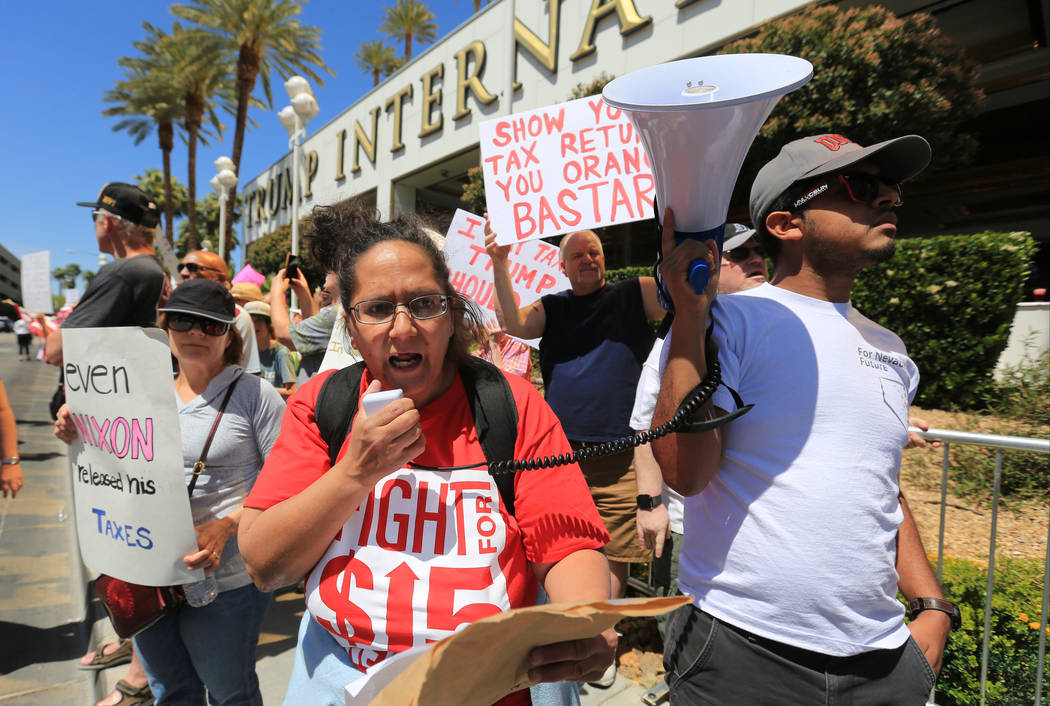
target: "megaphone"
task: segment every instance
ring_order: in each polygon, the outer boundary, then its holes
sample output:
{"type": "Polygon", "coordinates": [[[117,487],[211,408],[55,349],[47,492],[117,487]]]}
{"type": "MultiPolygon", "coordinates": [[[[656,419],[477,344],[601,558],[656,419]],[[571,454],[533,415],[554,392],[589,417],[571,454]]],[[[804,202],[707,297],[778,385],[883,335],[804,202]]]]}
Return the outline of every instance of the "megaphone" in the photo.
{"type": "MultiPolygon", "coordinates": [[[[747,152],[759,130],[780,97],[810,81],[814,69],[809,61],[793,56],[770,54],[736,54],[687,59],[649,67],[618,77],[603,88],[603,101],[626,112],[640,136],[654,174],[657,208],[670,206],[674,211],[676,243],[687,238],[715,240],[721,253],[724,226],[732,191],[747,152]]],[[[711,275],[703,260],[696,260],[690,265],[689,280],[698,295],[706,288],[711,275]]]]}

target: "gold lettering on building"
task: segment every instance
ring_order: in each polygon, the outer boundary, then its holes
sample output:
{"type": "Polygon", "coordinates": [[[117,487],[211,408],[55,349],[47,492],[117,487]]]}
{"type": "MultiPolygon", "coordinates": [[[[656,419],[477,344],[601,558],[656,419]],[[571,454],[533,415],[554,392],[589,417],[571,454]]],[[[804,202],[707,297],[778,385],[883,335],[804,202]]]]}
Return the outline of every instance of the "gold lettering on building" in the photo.
{"type": "Polygon", "coordinates": [[[344,129],[337,132],[337,154],[335,180],[340,181],[345,180],[346,176],[344,172],[345,146],[347,134],[347,130],[344,129]]]}
{"type": "Polygon", "coordinates": [[[306,156],[306,166],[307,176],[305,184],[305,189],[304,198],[312,198],[312,192],[311,187],[318,170],[319,160],[317,150],[311,150],[306,156]]]}
{"type": "Polygon", "coordinates": [[[481,76],[484,71],[486,56],[486,50],[483,42],[475,40],[455,54],[457,65],[457,109],[452,118],[457,121],[471,116],[471,110],[466,106],[467,92],[473,93],[477,101],[483,105],[489,105],[497,100],[496,96],[488,92],[481,82],[481,76]],[[474,71],[468,75],[471,59],[473,59],[474,71]]]}
{"type": "MultiPolygon", "coordinates": [[[[548,40],[545,44],[540,38],[518,19],[514,19],[514,37],[518,45],[534,57],[550,72],[557,73],[557,54],[559,34],[559,21],[561,0],[549,0],[549,19],[548,40]]],[[[516,84],[516,89],[520,84],[516,84]]]]}
{"type": "Polygon", "coordinates": [[[443,82],[443,63],[424,74],[421,80],[422,84],[421,129],[418,135],[420,139],[442,130],[443,122],[443,114],[441,113],[442,89],[433,90],[435,79],[443,82]],[[436,105],[438,112],[435,120],[431,121],[431,115],[436,105]]]}
{"type": "Polygon", "coordinates": [[[291,206],[293,202],[293,193],[294,187],[293,176],[291,170],[286,168],[284,171],[284,178],[283,182],[284,186],[282,194],[283,194],[283,198],[281,200],[281,208],[287,208],[291,206]]]}
{"type": "Polygon", "coordinates": [[[256,191],[257,197],[255,202],[257,215],[256,222],[260,222],[266,220],[265,206],[267,195],[267,189],[264,187],[259,187],[256,191]]]}
{"type": "Polygon", "coordinates": [[[378,106],[370,111],[371,119],[371,138],[366,134],[358,121],[354,120],[354,151],[352,173],[356,173],[360,172],[359,157],[360,148],[364,149],[366,155],[374,167],[376,159],[376,142],[378,127],[378,121],[380,109],[378,106]]]}
{"type": "Polygon", "coordinates": [[[268,180],[267,190],[269,197],[269,216],[276,215],[281,206],[281,188],[282,174],[278,172],[276,180],[272,178],[268,180]]]}
{"type": "Polygon", "coordinates": [[[633,0],[592,0],[591,5],[577,51],[570,56],[571,61],[575,62],[588,56],[596,51],[593,41],[597,26],[600,20],[615,12],[620,26],[620,35],[626,36],[652,22],[652,16],[641,17],[635,8],[633,0]]]}
{"type": "Polygon", "coordinates": [[[395,153],[405,148],[402,138],[402,123],[403,107],[405,99],[411,99],[413,94],[413,85],[410,83],[386,101],[385,106],[386,113],[393,112],[394,121],[393,136],[390,152],[395,153]]]}

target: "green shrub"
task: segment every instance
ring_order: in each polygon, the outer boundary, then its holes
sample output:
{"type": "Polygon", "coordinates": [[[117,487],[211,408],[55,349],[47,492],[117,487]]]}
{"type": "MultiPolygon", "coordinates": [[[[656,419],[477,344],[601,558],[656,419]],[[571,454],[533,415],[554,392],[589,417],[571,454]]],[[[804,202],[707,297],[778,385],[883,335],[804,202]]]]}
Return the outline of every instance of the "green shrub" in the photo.
{"type": "Polygon", "coordinates": [[[636,277],[651,277],[653,273],[651,266],[630,266],[622,268],[614,269],[606,271],[605,275],[607,283],[613,283],[636,277]]]}
{"type": "MultiPolygon", "coordinates": [[[[1043,562],[1039,560],[1002,558],[996,567],[986,692],[987,703],[1008,706],[1033,703],[1034,698],[1042,595],[1043,562]]],[[[942,581],[946,598],[959,604],[963,627],[950,635],[945,653],[943,666],[937,685],[936,702],[941,706],[962,706],[980,703],[980,666],[983,632],[987,568],[979,563],[945,556],[942,581]]],[[[1050,671],[1044,671],[1043,694],[1050,693],[1050,671]]]]}
{"type": "Polygon", "coordinates": [[[999,380],[985,402],[989,412],[1011,419],[1044,425],[1050,425],[1050,407],[1047,403],[1050,398],[1050,351],[1045,351],[1035,361],[1026,360],[1016,366],[1008,366],[1002,370],[999,380]]]}
{"type": "MultiPolygon", "coordinates": [[[[267,286],[271,276],[284,267],[286,255],[291,250],[291,228],[289,224],[285,224],[248,245],[247,261],[256,270],[267,277],[267,286]]],[[[307,242],[301,236],[299,258],[300,266],[311,288],[323,286],[326,274],[322,267],[311,259],[307,242]]]]}
{"type": "Polygon", "coordinates": [[[867,316],[897,333],[904,341],[922,376],[915,403],[921,407],[945,409],[981,407],[993,388],[992,370],[1005,347],[1035,245],[1028,233],[987,233],[902,240],[894,257],[886,263],[865,269],[858,277],[853,292],[853,303],[867,316]]]}

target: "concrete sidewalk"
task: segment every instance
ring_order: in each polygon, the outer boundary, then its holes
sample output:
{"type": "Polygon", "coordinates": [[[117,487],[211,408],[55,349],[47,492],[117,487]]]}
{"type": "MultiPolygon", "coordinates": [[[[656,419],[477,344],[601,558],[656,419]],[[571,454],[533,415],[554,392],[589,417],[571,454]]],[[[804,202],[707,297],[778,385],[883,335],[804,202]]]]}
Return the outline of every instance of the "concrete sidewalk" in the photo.
{"type": "MultiPolygon", "coordinates": [[[[38,706],[89,706],[111,692],[127,670],[123,665],[99,673],[78,670],[78,660],[84,653],[116,638],[99,602],[87,593],[93,575],[81,563],[73,516],[72,484],[65,444],[54,438],[47,406],[57,385],[58,369],[39,361],[19,362],[13,333],[0,335],[0,373],[17,420],[25,487],[15,500],[0,501],[0,703],[38,706]]],[[[304,610],[304,596],[289,588],[276,593],[260,637],[257,668],[265,704],[282,704],[293,661],[298,626],[304,610]]],[[[620,675],[613,687],[604,690],[584,685],[581,689],[582,706],[623,706],[640,704],[644,690],[620,675]]]]}

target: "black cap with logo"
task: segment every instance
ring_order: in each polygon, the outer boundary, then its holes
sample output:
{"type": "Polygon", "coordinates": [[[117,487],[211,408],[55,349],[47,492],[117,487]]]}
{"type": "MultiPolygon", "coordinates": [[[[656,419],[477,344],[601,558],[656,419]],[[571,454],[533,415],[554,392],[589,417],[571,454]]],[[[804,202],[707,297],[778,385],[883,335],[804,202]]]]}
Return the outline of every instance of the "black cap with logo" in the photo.
{"type": "Polygon", "coordinates": [[[105,185],[100,192],[96,202],[78,202],[77,205],[104,210],[136,225],[146,228],[154,228],[159,224],[160,211],[155,201],[147,194],[136,186],[119,182],[110,182],[105,185]]]}

